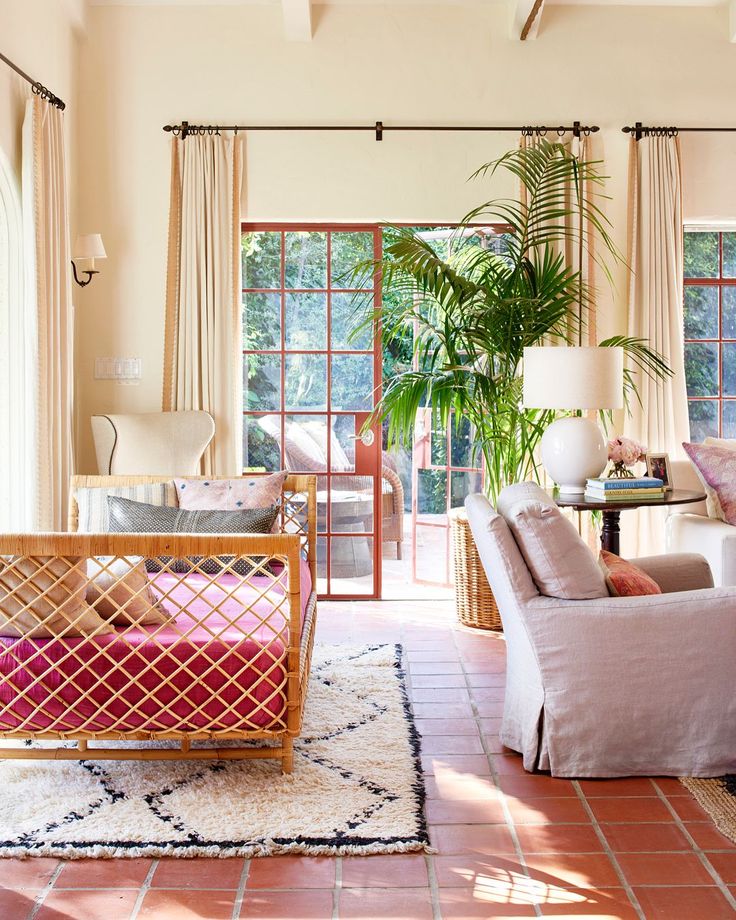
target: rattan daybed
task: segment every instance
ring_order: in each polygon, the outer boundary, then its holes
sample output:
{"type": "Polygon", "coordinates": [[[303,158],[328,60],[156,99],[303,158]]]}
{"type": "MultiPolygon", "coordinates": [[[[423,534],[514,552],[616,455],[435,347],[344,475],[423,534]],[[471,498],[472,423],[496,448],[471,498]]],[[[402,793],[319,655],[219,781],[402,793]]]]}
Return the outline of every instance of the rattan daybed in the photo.
{"type": "MultiPolygon", "coordinates": [[[[285,774],[293,769],[293,742],[301,728],[316,620],[316,477],[291,475],[284,482],[279,533],[266,535],[77,534],[78,510],[74,497],[70,503],[69,533],[0,535],[0,556],[15,578],[26,560],[42,570],[51,586],[54,579],[54,560],[87,578],[87,560],[93,557],[154,560],[162,570],[149,575],[149,584],[168,620],[155,626],[125,625],[97,634],[70,637],[62,631],[49,638],[0,636],[0,739],[65,742],[53,745],[0,747],[0,758],[125,759],[214,759],[279,758],[285,774]],[[140,742],[176,741],[178,745],[135,745],[140,742]],[[177,571],[185,558],[191,570],[177,571]],[[109,747],[104,741],[130,742],[109,747]]],[[[75,477],[71,488],[124,486],[165,481],[165,477],[94,477],[75,477]]],[[[38,596],[38,589],[28,582],[9,592],[6,579],[0,589],[0,600],[18,599],[27,605],[29,596],[38,596]]]]}

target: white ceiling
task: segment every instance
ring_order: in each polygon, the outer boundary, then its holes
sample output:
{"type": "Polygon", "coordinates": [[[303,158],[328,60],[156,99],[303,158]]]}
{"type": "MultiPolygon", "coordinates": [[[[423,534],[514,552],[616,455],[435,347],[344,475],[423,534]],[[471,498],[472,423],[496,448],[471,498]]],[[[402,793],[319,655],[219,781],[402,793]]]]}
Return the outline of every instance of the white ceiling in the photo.
{"type": "MultiPolygon", "coordinates": [[[[87,0],[91,6],[229,6],[252,5],[280,5],[283,0],[87,0]]],[[[701,6],[722,6],[727,4],[730,0],[545,0],[548,5],[623,5],[686,7],[701,6]]],[[[335,5],[492,5],[500,0],[312,0],[314,4],[335,5]]]]}

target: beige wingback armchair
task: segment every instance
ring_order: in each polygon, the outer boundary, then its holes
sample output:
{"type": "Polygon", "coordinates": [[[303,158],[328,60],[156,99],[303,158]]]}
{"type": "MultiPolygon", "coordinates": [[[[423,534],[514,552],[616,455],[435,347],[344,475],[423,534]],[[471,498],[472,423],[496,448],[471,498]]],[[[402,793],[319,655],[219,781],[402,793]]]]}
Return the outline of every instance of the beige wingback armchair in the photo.
{"type": "MultiPolygon", "coordinates": [[[[736,771],[736,588],[714,588],[705,559],[695,555],[662,556],[636,560],[658,583],[665,594],[642,597],[601,597],[591,600],[564,600],[541,596],[508,524],[480,494],[466,498],[469,523],[502,618],[507,647],[506,693],[500,738],[506,746],[521,753],[526,770],[547,770],[560,777],[607,777],[633,775],[717,776],[736,771]]],[[[548,556],[554,557],[555,547],[548,547],[548,556]]]]}
{"type": "Polygon", "coordinates": [[[214,436],[215,424],[210,414],[204,411],[182,411],[139,414],[94,415],[91,420],[99,475],[195,475],[200,472],[199,465],[202,455],[214,436]]]}

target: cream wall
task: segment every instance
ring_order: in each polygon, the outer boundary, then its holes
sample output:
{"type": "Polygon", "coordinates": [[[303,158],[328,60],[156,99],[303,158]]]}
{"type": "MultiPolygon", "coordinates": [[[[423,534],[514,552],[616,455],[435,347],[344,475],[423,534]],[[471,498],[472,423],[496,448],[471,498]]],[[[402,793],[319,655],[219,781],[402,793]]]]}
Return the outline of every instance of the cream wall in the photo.
{"type": "MultiPolygon", "coordinates": [[[[68,147],[72,185],[75,159],[71,139],[75,133],[75,123],[78,110],[76,104],[76,69],[79,61],[85,14],[84,0],[0,0],[0,50],[34,79],[39,81],[67,103],[66,115],[68,147]]],[[[0,147],[8,157],[19,181],[21,169],[21,132],[26,100],[30,93],[30,86],[4,63],[0,61],[0,147]]]]}
{"type": "MultiPolygon", "coordinates": [[[[726,10],[714,8],[548,7],[538,41],[509,42],[506,6],[453,5],[316,7],[316,36],[310,44],[285,43],[278,6],[209,7],[91,7],[80,66],[77,203],[80,229],[103,232],[109,257],[100,276],[78,296],[78,432],[81,472],[95,468],[88,416],[104,411],[155,411],[160,405],[168,193],[169,140],[160,127],[176,121],[307,123],[554,123],[578,119],[603,126],[597,142],[611,176],[609,212],[620,247],[625,248],[627,144],[620,127],[637,119],[658,123],[734,123],[732,99],[736,96],[736,47],[727,41],[726,10]],[[93,380],[95,356],[141,356],[144,379],[135,387],[93,380]]],[[[369,135],[252,134],[247,140],[247,186],[243,217],[250,220],[360,220],[455,221],[486,196],[511,190],[466,180],[473,170],[516,142],[512,135],[388,134],[380,145],[369,135]]],[[[686,210],[689,217],[736,218],[736,139],[691,136],[682,141],[686,160],[686,210]]],[[[600,324],[603,334],[624,330],[626,271],[616,271],[617,292],[604,295],[600,324]]]]}

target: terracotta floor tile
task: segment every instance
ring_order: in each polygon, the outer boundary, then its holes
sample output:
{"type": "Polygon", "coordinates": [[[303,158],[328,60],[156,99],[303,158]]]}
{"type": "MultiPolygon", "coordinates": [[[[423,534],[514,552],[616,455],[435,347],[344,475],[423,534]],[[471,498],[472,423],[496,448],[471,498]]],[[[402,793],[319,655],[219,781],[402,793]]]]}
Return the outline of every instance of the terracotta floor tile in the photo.
{"type": "Polygon", "coordinates": [[[396,855],[347,858],[342,859],[342,887],[347,888],[382,888],[425,887],[429,884],[426,861],[423,855],[407,854],[408,855],[396,854],[396,855]]]}
{"type": "Polygon", "coordinates": [[[410,664],[410,670],[413,678],[415,676],[458,675],[463,676],[463,670],[459,661],[444,661],[414,662],[410,664]]]}
{"type": "Polygon", "coordinates": [[[547,826],[537,825],[517,825],[516,831],[523,853],[582,853],[602,851],[603,846],[591,825],[556,824],[547,826]]]}
{"type": "Polygon", "coordinates": [[[268,857],[253,859],[250,864],[247,883],[247,889],[278,888],[334,888],[336,876],[336,860],[330,857],[295,856],[268,857]]]}
{"type": "Polygon", "coordinates": [[[656,794],[652,781],[648,778],[638,777],[627,778],[580,780],[579,784],[586,797],[610,797],[619,795],[628,797],[633,796],[652,796],[656,794]]]}
{"type": "Polygon", "coordinates": [[[441,754],[464,755],[483,754],[483,748],[478,736],[458,735],[439,735],[435,736],[424,736],[421,741],[421,752],[426,755],[441,754]]]}
{"type": "Polygon", "coordinates": [[[670,823],[674,820],[666,805],[660,798],[639,796],[630,798],[622,797],[603,798],[597,797],[589,799],[589,805],[596,819],[600,822],[630,823],[639,822],[663,822],[670,823]]]}
{"type": "Polygon", "coordinates": [[[17,889],[28,888],[44,888],[59,864],[59,860],[52,858],[41,858],[15,859],[0,859],[0,887],[17,889]]]}
{"type": "MultiPolygon", "coordinates": [[[[222,891],[187,889],[151,889],[145,894],[138,917],[154,920],[200,920],[230,920],[235,900],[235,891],[222,891]]],[[[112,914],[104,920],[112,920],[112,914]]]]}
{"type": "Polygon", "coordinates": [[[498,717],[486,717],[484,718],[479,718],[478,722],[481,732],[488,735],[497,735],[500,731],[502,719],[498,717]]]}
{"type": "Polygon", "coordinates": [[[486,888],[494,886],[508,889],[514,879],[525,875],[525,869],[515,856],[495,856],[466,855],[434,855],[432,859],[436,878],[439,888],[486,888]]]}
{"type": "Polygon", "coordinates": [[[386,890],[379,888],[346,888],[341,890],[339,902],[339,915],[342,920],[377,920],[377,918],[392,918],[392,920],[432,920],[433,912],[431,901],[431,894],[428,888],[386,890]]]}
{"type": "Polygon", "coordinates": [[[459,774],[475,774],[483,776],[490,776],[490,767],[487,757],[483,755],[465,755],[453,756],[445,754],[423,754],[421,760],[423,772],[431,775],[439,769],[450,769],[459,774]]]}
{"type": "MultiPolygon", "coordinates": [[[[151,859],[123,859],[117,860],[97,859],[65,860],[62,870],[55,883],[55,888],[139,888],[145,880],[151,865],[151,859]]],[[[187,864],[190,860],[173,860],[187,864]]]]}
{"type": "Polygon", "coordinates": [[[606,824],[602,829],[605,837],[614,852],[645,852],[668,851],[687,851],[691,849],[690,845],[686,838],[676,825],[672,824],[606,824]]]}
{"type": "Polygon", "coordinates": [[[245,861],[239,858],[229,858],[225,859],[213,858],[182,859],[171,858],[160,860],[155,870],[151,884],[152,888],[191,888],[200,890],[207,889],[238,889],[245,861]]]}
{"type": "Polygon", "coordinates": [[[239,917],[249,920],[330,920],[333,913],[334,896],[332,891],[313,890],[271,891],[246,890],[239,917]]]}
{"type": "Polygon", "coordinates": [[[503,745],[497,733],[491,734],[482,734],[481,736],[485,750],[489,753],[494,754],[505,754],[514,753],[503,745]]]}
{"type": "Polygon", "coordinates": [[[560,779],[556,779],[543,775],[525,774],[527,775],[500,775],[498,784],[502,791],[511,796],[535,797],[550,796],[561,797],[566,796],[579,798],[571,781],[560,779]]]}
{"type": "Polygon", "coordinates": [[[734,920],[734,910],[717,887],[663,887],[657,888],[635,887],[634,892],[648,920],[734,920]]]}
{"type": "Polygon", "coordinates": [[[730,852],[728,853],[708,853],[707,858],[710,863],[717,872],[724,883],[728,885],[736,885],[736,852],[730,852]]]}
{"type": "Polygon", "coordinates": [[[466,687],[465,677],[461,673],[439,674],[428,674],[414,673],[412,670],[410,679],[413,689],[429,689],[433,690],[442,689],[462,689],[466,687]]]}
{"type": "Polygon", "coordinates": [[[511,816],[515,823],[524,824],[575,823],[589,824],[589,818],[581,801],[570,797],[562,797],[558,798],[549,796],[536,798],[531,797],[517,798],[510,796],[505,796],[511,816]]]}
{"type": "Polygon", "coordinates": [[[638,915],[624,889],[570,889],[566,892],[567,902],[558,897],[552,897],[549,902],[538,904],[543,917],[555,917],[559,920],[570,918],[586,917],[592,920],[638,920],[638,915]]]}
{"type": "MultiPolygon", "coordinates": [[[[64,890],[52,890],[46,897],[36,916],[36,920],[114,920],[128,920],[137,900],[138,890],[116,889],[64,890]]],[[[157,920],[173,920],[174,914],[161,913],[155,915],[157,920]]],[[[220,916],[214,916],[210,918],[209,914],[201,913],[201,920],[220,920],[220,916]]],[[[175,920],[184,920],[180,913],[175,920]]],[[[115,860],[116,864],[126,860],[115,860]]],[[[140,912],[141,917],[146,916],[140,912]]]]}
{"type": "Polygon", "coordinates": [[[441,914],[444,920],[504,920],[516,917],[532,917],[536,916],[533,906],[506,903],[502,900],[494,900],[490,897],[485,897],[483,892],[477,892],[473,890],[446,888],[439,891],[439,902],[441,914]]]}
{"type": "Polygon", "coordinates": [[[428,798],[446,801],[463,801],[472,800],[478,802],[499,800],[500,794],[492,777],[463,773],[458,773],[449,769],[437,769],[433,776],[425,776],[425,788],[428,798]]]}
{"type": "Polygon", "coordinates": [[[410,693],[410,697],[413,702],[420,703],[462,703],[469,704],[470,698],[468,690],[460,688],[441,688],[443,689],[416,687],[412,686],[410,693]]]}
{"type": "Polygon", "coordinates": [[[630,886],[640,886],[663,885],[668,886],[691,885],[713,885],[713,879],[696,854],[692,853],[622,853],[616,858],[630,886]]]}
{"type": "Polygon", "coordinates": [[[6,920],[26,920],[30,913],[35,903],[35,898],[38,892],[30,890],[14,890],[0,887],[0,916],[6,920]]]}
{"type": "Polygon", "coordinates": [[[515,848],[511,834],[507,827],[500,825],[438,825],[430,828],[430,838],[439,853],[447,855],[460,854],[478,854],[482,855],[501,854],[515,854],[515,848]]]}
{"type": "Polygon", "coordinates": [[[440,716],[444,720],[473,720],[473,711],[469,703],[448,703],[439,708],[435,703],[413,703],[414,716],[416,721],[427,719],[433,720],[440,716]]]}
{"type": "Polygon", "coordinates": [[[503,703],[501,702],[489,700],[478,700],[476,699],[475,706],[478,716],[484,718],[500,718],[503,714],[503,703]]]}
{"type": "Polygon", "coordinates": [[[708,814],[692,796],[683,797],[679,796],[669,798],[668,801],[679,817],[684,822],[710,822],[712,820],[708,814]]]}
{"type": "Polygon", "coordinates": [[[452,662],[457,663],[459,659],[459,653],[450,646],[437,645],[431,648],[421,648],[416,645],[410,645],[405,650],[406,658],[411,668],[415,663],[426,662],[452,662]]]}
{"type": "Polygon", "coordinates": [[[662,793],[668,796],[690,796],[691,794],[687,788],[676,778],[672,777],[657,777],[652,780],[662,793]]]}
{"type": "Polygon", "coordinates": [[[694,840],[697,846],[705,850],[717,850],[736,851],[736,844],[724,835],[711,823],[690,823],[686,822],[685,827],[694,840]]]}
{"type": "Polygon", "coordinates": [[[531,775],[524,769],[522,757],[517,754],[513,753],[507,754],[492,755],[491,760],[492,769],[498,776],[521,776],[525,777],[531,775]]]}
{"type": "Polygon", "coordinates": [[[480,689],[503,689],[506,684],[506,675],[505,671],[500,671],[485,672],[482,674],[466,674],[466,678],[473,687],[480,689]]]}
{"type": "MultiPolygon", "coordinates": [[[[454,736],[467,735],[478,736],[478,727],[476,722],[471,718],[458,719],[450,718],[416,718],[414,723],[421,736],[442,736],[449,735],[454,736]]],[[[435,715],[444,715],[444,711],[439,713],[435,707],[435,715]]]]}
{"type": "Polygon", "coordinates": [[[482,801],[470,800],[439,801],[435,800],[427,802],[426,813],[428,822],[433,825],[446,824],[504,824],[506,820],[502,802],[499,797],[482,801]]]}
{"type": "Polygon", "coordinates": [[[573,886],[583,888],[597,888],[620,887],[621,881],[609,857],[604,853],[591,853],[589,854],[525,854],[525,861],[531,876],[539,881],[562,886],[573,886]]]}

